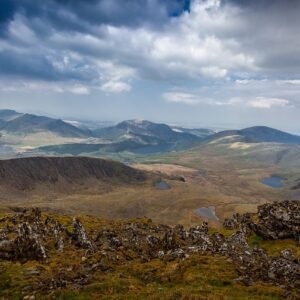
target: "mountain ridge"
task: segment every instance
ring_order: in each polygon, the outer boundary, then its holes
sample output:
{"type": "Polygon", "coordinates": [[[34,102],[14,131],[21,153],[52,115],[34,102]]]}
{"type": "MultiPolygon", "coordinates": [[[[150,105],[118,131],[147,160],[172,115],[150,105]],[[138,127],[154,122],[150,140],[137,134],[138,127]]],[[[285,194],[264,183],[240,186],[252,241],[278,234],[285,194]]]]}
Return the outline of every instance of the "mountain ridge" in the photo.
{"type": "Polygon", "coordinates": [[[254,126],[243,129],[239,130],[229,130],[221,131],[204,139],[204,142],[210,142],[215,140],[232,136],[239,136],[241,142],[255,143],[266,142],[282,143],[291,144],[300,144],[300,136],[295,135],[276,129],[266,126],[254,126]]]}
{"type": "Polygon", "coordinates": [[[2,125],[0,122],[0,130],[5,131],[11,133],[18,133],[27,134],[34,133],[42,131],[49,131],[64,137],[86,137],[92,135],[91,131],[87,130],[81,129],[63,121],[60,119],[55,119],[43,116],[39,116],[31,114],[22,114],[16,113],[16,117],[8,119],[9,118],[1,118],[1,114],[4,111],[0,111],[0,120],[2,121],[2,125]]]}
{"type": "Polygon", "coordinates": [[[112,183],[114,181],[127,184],[137,182],[141,182],[145,181],[147,177],[145,173],[139,170],[134,169],[119,162],[108,160],[95,158],[81,157],[29,157],[27,158],[20,158],[5,160],[0,160],[0,186],[6,186],[15,188],[19,190],[28,190],[32,189],[37,185],[45,183],[53,185],[62,182],[68,182],[74,184],[85,181],[89,179],[94,179],[100,182],[108,182],[112,183]]]}

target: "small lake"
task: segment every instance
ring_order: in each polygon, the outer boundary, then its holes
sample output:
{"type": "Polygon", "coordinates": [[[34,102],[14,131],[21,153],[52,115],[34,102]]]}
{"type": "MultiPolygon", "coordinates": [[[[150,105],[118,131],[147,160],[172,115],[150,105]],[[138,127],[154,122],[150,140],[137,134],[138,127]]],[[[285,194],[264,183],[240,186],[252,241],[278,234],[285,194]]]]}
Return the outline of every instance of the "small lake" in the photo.
{"type": "Polygon", "coordinates": [[[284,187],[284,183],[283,180],[285,179],[279,176],[269,176],[271,177],[267,177],[260,180],[261,183],[272,188],[282,188],[284,187]]]}
{"type": "Polygon", "coordinates": [[[167,190],[171,188],[171,187],[167,182],[163,181],[158,181],[160,182],[156,182],[154,186],[155,186],[156,189],[161,190],[167,190]]]}
{"type": "Polygon", "coordinates": [[[209,220],[213,220],[218,221],[219,219],[216,215],[215,211],[215,207],[214,206],[211,206],[207,207],[203,207],[196,209],[196,211],[195,212],[200,216],[209,220]]]}

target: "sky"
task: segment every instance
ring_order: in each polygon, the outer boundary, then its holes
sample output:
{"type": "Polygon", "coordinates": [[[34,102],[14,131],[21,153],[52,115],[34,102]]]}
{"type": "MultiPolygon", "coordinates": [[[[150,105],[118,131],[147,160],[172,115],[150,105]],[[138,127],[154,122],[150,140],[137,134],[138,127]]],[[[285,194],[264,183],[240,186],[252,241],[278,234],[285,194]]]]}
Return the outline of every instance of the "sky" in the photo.
{"type": "Polygon", "coordinates": [[[300,134],[300,1],[296,0],[85,0],[42,0],[37,4],[36,0],[0,0],[0,109],[5,108],[63,118],[102,121],[119,121],[127,119],[142,119],[198,127],[239,128],[256,125],[266,125],[300,134]]]}

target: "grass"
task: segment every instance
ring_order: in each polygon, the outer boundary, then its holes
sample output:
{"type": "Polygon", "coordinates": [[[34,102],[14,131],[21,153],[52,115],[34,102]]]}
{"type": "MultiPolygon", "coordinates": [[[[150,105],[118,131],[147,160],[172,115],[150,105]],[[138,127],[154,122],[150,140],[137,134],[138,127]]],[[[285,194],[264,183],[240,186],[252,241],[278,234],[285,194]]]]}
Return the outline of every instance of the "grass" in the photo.
{"type": "MultiPolygon", "coordinates": [[[[32,287],[36,292],[36,299],[70,299],[74,300],[91,299],[126,299],[130,300],[149,299],[170,299],[226,299],[282,299],[283,289],[259,281],[250,286],[246,286],[235,280],[238,276],[231,261],[223,256],[194,254],[187,259],[168,262],[157,259],[145,263],[137,259],[130,261],[113,264],[113,269],[106,272],[95,270],[91,275],[87,284],[82,286],[62,289],[51,292],[45,290],[40,286],[48,286],[52,278],[56,278],[59,274],[64,273],[69,280],[85,274],[85,265],[81,259],[85,254],[84,249],[79,249],[66,242],[64,252],[53,251],[54,244],[48,243],[49,258],[45,262],[29,261],[24,263],[0,261],[0,299],[23,299],[24,295],[32,294],[32,287]],[[41,269],[41,274],[30,276],[26,275],[29,269],[41,269]]],[[[144,223],[148,223],[149,219],[145,218],[136,220],[118,221],[103,220],[90,216],[79,216],[90,236],[96,235],[97,229],[101,226],[118,228],[119,225],[132,221],[144,223]]],[[[289,240],[281,241],[265,241],[253,235],[249,241],[252,246],[257,245],[264,247],[272,254],[277,254],[283,245],[287,245],[291,248],[296,247],[295,243],[289,240]]],[[[70,216],[64,215],[50,214],[69,228],[72,221],[70,216]]],[[[88,261],[92,264],[97,261],[97,257],[91,256],[88,261]]],[[[233,231],[223,229],[222,234],[230,235],[233,231]]],[[[210,229],[210,233],[217,232],[210,229]]]]}
{"type": "Polygon", "coordinates": [[[257,246],[265,250],[268,254],[268,255],[275,256],[279,256],[281,251],[285,249],[291,249],[296,257],[300,258],[300,247],[298,243],[294,240],[290,239],[276,240],[266,240],[254,234],[250,236],[248,241],[250,246],[257,246]]]}
{"type": "Polygon", "coordinates": [[[145,299],[230,299],[280,299],[282,291],[280,288],[270,286],[265,284],[257,283],[250,287],[240,284],[234,280],[237,276],[232,266],[232,264],[222,257],[202,256],[194,256],[183,262],[176,262],[165,264],[159,261],[153,261],[146,264],[142,264],[135,262],[129,265],[121,266],[114,273],[98,278],[99,282],[88,285],[81,292],[60,291],[55,294],[56,299],[126,299],[130,300],[145,299]]]}
{"type": "Polygon", "coordinates": [[[255,234],[254,234],[250,236],[248,240],[249,245],[253,247],[258,246],[256,247],[261,247],[263,242],[263,238],[255,234]]]}

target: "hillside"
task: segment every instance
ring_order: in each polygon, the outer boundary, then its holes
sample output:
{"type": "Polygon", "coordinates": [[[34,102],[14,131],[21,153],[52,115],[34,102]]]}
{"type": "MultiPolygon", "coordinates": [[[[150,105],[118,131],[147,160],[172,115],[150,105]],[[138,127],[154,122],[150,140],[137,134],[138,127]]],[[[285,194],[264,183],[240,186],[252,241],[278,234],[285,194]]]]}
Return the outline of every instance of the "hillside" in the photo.
{"type": "Polygon", "coordinates": [[[99,182],[112,184],[116,183],[123,184],[137,183],[146,180],[146,174],[117,162],[106,160],[81,157],[66,157],[62,158],[56,157],[35,157],[33,158],[23,158],[7,160],[0,160],[0,187],[8,189],[13,188],[20,190],[28,190],[32,189],[36,186],[38,187],[43,184],[52,185],[59,184],[61,185],[65,183],[71,185],[75,189],[76,185],[88,182],[91,179],[99,182]]]}
{"type": "Polygon", "coordinates": [[[42,116],[38,116],[30,114],[24,114],[20,116],[6,122],[0,127],[0,130],[10,133],[23,134],[27,134],[39,132],[48,131],[59,135],[65,137],[86,137],[91,135],[91,132],[88,130],[81,129],[74,126],[59,119],[55,119],[42,116]]]}
{"type": "Polygon", "coordinates": [[[263,126],[256,126],[254,127],[247,128],[240,130],[232,130],[222,131],[210,136],[205,139],[205,142],[211,142],[216,141],[219,139],[224,139],[228,138],[228,141],[232,141],[232,140],[249,143],[255,143],[268,142],[288,144],[300,144],[300,136],[294,135],[275,129],[263,126]]]}
{"type": "Polygon", "coordinates": [[[144,155],[185,149],[199,144],[202,138],[193,134],[181,131],[174,130],[166,124],[158,124],[146,121],[129,120],[131,121],[125,121],[111,127],[103,128],[93,131],[93,135],[105,142],[99,143],[95,142],[91,143],[72,143],[57,145],[51,145],[38,148],[37,151],[43,153],[54,155],[81,155],[104,156],[113,156],[114,153],[128,152],[139,155],[140,154],[144,155]]]}
{"type": "Polygon", "coordinates": [[[23,115],[22,113],[19,113],[13,110],[5,109],[1,110],[0,111],[0,120],[4,122],[10,121],[14,119],[23,115]]]}
{"type": "Polygon", "coordinates": [[[0,134],[2,135],[1,144],[4,147],[8,147],[12,151],[0,153],[1,157],[6,159],[16,157],[20,155],[24,156],[41,155],[85,155],[97,157],[121,158],[124,161],[130,160],[136,155],[144,155],[182,150],[198,145],[203,139],[213,133],[210,129],[188,129],[176,127],[172,127],[165,124],[160,124],[147,121],[132,120],[124,121],[114,126],[106,127],[95,129],[100,122],[88,123],[88,128],[80,122],[70,120],[68,121],[30,114],[23,114],[10,110],[0,110],[0,134]]]}
{"type": "Polygon", "coordinates": [[[84,215],[72,217],[50,212],[42,212],[37,208],[31,209],[12,207],[13,212],[2,213],[0,220],[1,239],[0,244],[0,296],[4,299],[163,299],[203,299],[233,299],[299,299],[300,273],[298,240],[300,207],[298,201],[287,201],[259,206],[256,214],[235,215],[224,222],[224,228],[218,231],[210,229],[205,222],[194,227],[172,226],[157,224],[146,218],[125,220],[106,220],[84,215]]]}
{"type": "Polygon", "coordinates": [[[175,131],[169,126],[165,124],[159,124],[144,120],[127,120],[129,121],[124,121],[112,127],[104,128],[94,131],[94,134],[99,137],[110,139],[114,141],[131,139],[145,144],[170,143],[175,143],[185,145],[196,143],[200,139],[195,135],[188,133],[175,131]]]}

